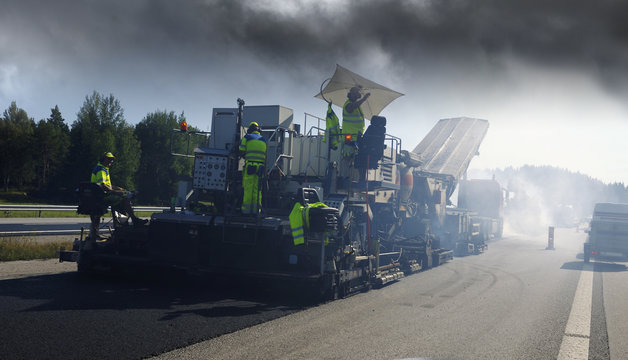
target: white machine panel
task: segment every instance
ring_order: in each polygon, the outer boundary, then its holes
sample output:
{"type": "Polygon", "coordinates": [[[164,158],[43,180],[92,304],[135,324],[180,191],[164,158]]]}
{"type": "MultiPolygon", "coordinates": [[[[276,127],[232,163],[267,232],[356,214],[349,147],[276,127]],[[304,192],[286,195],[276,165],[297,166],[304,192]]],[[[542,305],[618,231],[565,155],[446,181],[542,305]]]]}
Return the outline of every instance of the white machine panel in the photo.
{"type": "Polygon", "coordinates": [[[293,158],[291,168],[291,175],[295,176],[316,176],[320,177],[325,176],[328,162],[327,159],[327,144],[322,141],[324,137],[320,136],[309,136],[305,137],[295,137],[292,152],[293,158]]]}
{"type": "MultiPolygon", "coordinates": [[[[293,119],[293,110],[279,105],[269,105],[265,106],[245,106],[243,109],[242,127],[240,133],[240,139],[246,134],[246,129],[252,121],[257,122],[262,130],[267,130],[272,129],[272,131],[279,126],[290,130],[294,130],[293,119]]],[[[230,149],[234,138],[234,133],[236,124],[237,108],[213,108],[210,147],[217,149],[230,149]]]]}
{"type": "Polygon", "coordinates": [[[218,190],[226,190],[227,167],[228,157],[224,154],[196,153],[195,156],[193,182],[193,186],[195,189],[218,190]]]}

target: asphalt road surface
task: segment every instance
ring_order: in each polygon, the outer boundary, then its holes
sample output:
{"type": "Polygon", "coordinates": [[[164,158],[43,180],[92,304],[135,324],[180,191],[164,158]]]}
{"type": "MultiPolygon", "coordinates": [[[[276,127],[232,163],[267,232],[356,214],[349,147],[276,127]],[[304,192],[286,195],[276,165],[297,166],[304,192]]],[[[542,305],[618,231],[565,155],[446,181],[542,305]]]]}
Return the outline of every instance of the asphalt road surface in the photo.
{"type": "MultiPolygon", "coordinates": [[[[89,230],[90,222],[90,218],[0,218],[0,232],[19,231],[32,231],[55,230],[79,230],[83,227],[89,230]]],[[[105,222],[110,220],[110,218],[106,218],[105,222]]]]}
{"type": "MultiPolygon", "coordinates": [[[[85,229],[87,235],[90,225],[90,218],[81,217],[75,218],[0,218],[0,231],[4,236],[8,233],[19,233],[18,237],[28,237],[42,241],[38,238],[45,236],[40,234],[32,235],[40,232],[53,232],[64,235],[56,235],[63,239],[74,239],[80,232],[81,228],[85,229]]],[[[101,221],[101,231],[106,232],[108,227],[113,227],[111,217],[103,217],[101,221]]],[[[49,236],[56,236],[51,233],[49,236]]]]}
{"type": "MultiPolygon", "coordinates": [[[[108,277],[82,279],[65,263],[39,262],[29,270],[11,270],[15,264],[0,262],[0,359],[59,358],[137,359],[155,356],[161,359],[302,359],[367,359],[441,358],[452,359],[628,359],[628,307],[625,301],[628,296],[626,259],[609,257],[585,267],[582,258],[583,234],[570,229],[557,229],[555,242],[556,250],[546,250],[546,236],[533,237],[512,235],[490,243],[488,251],[482,255],[457,258],[442,266],[410,276],[388,286],[329,303],[314,305],[284,295],[279,289],[253,284],[216,284],[206,279],[155,281],[137,278],[132,280],[108,277]]],[[[18,263],[26,266],[34,262],[18,263]]]]}
{"type": "MultiPolygon", "coordinates": [[[[81,228],[85,229],[85,237],[89,233],[90,219],[85,217],[76,217],[74,218],[0,218],[0,234],[8,237],[17,238],[24,238],[42,243],[49,242],[61,242],[63,241],[70,242],[79,236],[81,228]],[[19,235],[7,235],[11,233],[16,233],[19,235]],[[45,235],[39,232],[50,232],[45,235]]],[[[101,220],[101,233],[107,233],[109,227],[113,228],[112,217],[103,217],[101,220]]]]}

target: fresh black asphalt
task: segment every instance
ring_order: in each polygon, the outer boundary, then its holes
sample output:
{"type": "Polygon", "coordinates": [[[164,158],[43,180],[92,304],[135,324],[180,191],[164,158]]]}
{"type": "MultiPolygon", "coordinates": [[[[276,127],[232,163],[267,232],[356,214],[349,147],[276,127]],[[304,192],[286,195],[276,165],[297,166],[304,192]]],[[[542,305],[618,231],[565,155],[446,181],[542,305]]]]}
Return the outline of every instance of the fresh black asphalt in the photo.
{"type": "Polygon", "coordinates": [[[0,281],[0,359],[138,359],[188,345],[289,314],[304,308],[302,299],[286,299],[277,288],[267,288],[251,283],[234,283],[203,278],[176,278],[165,281],[157,281],[140,277],[125,278],[100,276],[85,278],[75,272],[0,281]]]}

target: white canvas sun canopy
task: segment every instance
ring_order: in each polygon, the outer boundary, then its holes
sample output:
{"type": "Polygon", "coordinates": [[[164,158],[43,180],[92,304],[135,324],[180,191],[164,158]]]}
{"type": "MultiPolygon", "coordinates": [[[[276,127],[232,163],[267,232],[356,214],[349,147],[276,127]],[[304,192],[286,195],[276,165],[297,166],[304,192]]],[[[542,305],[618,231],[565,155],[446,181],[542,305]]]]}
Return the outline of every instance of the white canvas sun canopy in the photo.
{"type": "Polygon", "coordinates": [[[382,110],[395,99],[404,94],[397,92],[354,73],[339,65],[337,65],[335,73],[323,90],[314,97],[328,101],[342,108],[347,99],[347,94],[352,87],[361,87],[362,94],[371,93],[370,97],[361,106],[365,118],[370,120],[373,115],[379,115],[382,110]]]}

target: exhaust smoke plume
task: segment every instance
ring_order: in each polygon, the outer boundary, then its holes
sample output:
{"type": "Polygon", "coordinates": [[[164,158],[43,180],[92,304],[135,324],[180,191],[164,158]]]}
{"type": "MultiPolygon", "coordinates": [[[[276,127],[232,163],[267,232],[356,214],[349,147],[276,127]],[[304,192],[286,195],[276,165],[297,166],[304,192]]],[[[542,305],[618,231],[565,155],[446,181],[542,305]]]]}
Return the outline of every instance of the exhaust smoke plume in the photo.
{"type": "Polygon", "coordinates": [[[587,223],[592,214],[594,205],[599,202],[628,203],[628,189],[622,184],[615,183],[607,185],[586,175],[548,166],[522,166],[524,167],[481,171],[475,170],[469,171],[469,178],[490,178],[494,175],[496,180],[508,191],[504,213],[505,226],[513,232],[532,235],[538,235],[547,232],[548,226],[573,228],[587,223]]]}

